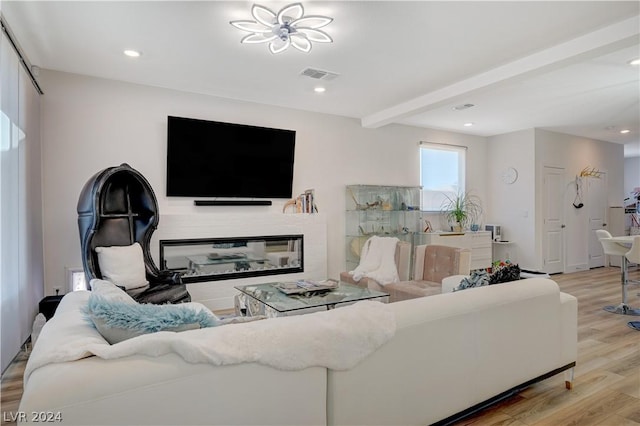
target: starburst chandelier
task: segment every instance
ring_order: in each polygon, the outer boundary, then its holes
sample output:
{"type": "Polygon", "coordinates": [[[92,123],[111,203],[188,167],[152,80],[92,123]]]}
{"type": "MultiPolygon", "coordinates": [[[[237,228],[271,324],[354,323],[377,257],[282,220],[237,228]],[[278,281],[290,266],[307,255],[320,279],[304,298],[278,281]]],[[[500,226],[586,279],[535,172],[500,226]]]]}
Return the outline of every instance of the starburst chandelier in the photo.
{"type": "Polygon", "coordinates": [[[262,5],[253,4],[251,11],[254,20],[245,20],[231,21],[230,24],[239,29],[251,33],[240,40],[246,44],[269,43],[269,50],[274,54],[282,52],[291,46],[303,52],[310,52],[313,42],[322,43],[332,43],[332,39],[326,32],[319,30],[333,21],[333,18],[317,15],[304,17],[304,9],[301,3],[294,3],[281,9],[277,14],[262,5]]]}

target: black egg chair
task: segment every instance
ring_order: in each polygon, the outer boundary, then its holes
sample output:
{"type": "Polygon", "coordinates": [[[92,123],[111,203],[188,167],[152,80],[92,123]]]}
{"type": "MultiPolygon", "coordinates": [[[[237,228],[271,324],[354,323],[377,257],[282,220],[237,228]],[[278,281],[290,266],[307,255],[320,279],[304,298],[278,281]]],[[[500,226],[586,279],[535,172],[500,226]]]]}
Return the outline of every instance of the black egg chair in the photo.
{"type": "Polygon", "coordinates": [[[98,172],[87,181],[81,192],[77,207],[83,266],[87,282],[95,278],[103,279],[95,247],[128,246],[138,242],[142,248],[148,286],[127,291],[137,302],[159,304],[189,302],[191,298],[178,273],[159,270],[152,258],[150,252],[151,237],[159,222],[159,211],[156,197],[148,181],[138,171],[123,163],[119,166],[110,167],[98,172]]]}

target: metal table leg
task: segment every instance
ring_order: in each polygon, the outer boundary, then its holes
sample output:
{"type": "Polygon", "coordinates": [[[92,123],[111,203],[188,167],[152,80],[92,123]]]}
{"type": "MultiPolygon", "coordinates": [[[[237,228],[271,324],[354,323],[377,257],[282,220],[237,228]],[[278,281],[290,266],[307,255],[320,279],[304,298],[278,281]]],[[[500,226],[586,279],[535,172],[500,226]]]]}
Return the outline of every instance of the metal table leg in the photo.
{"type": "Polygon", "coordinates": [[[618,305],[613,305],[605,306],[603,309],[608,312],[612,313],[625,315],[640,316],[640,309],[631,308],[627,303],[627,278],[628,262],[626,256],[622,256],[622,270],[621,274],[622,296],[622,302],[618,305]]]}

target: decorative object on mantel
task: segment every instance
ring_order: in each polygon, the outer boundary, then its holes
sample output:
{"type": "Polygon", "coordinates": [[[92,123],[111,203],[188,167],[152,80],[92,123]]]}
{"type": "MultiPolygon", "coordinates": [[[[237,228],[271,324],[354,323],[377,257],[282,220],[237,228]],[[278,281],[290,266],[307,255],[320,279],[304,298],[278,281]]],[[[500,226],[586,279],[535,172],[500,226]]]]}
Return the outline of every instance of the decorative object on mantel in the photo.
{"type": "Polygon", "coordinates": [[[474,222],[479,218],[482,213],[482,209],[480,200],[477,196],[473,195],[468,192],[459,192],[454,195],[444,193],[445,199],[442,204],[441,210],[449,222],[456,223],[453,227],[455,232],[461,232],[469,221],[474,222]]]}
{"type": "Polygon", "coordinates": [[[283,207],[283,213],[286,213],[287,209],[293,209],[293,213],[318,213],[317,206],[315,202],[314,189],[308,189],[297,197],[291,200],[287,201],[283,207]]]}
{"type": "Polygon", "coordinates": [[[251,13],[255,21],[247,20],[230,21],[230,24],[239,29],[251,33],[240,40],[244,44],[250,44],[269,43],[269,49],[272,54],[280,53],[292,46],[298,50],[307,53],[311,50],[312,42],[323,43],[329,43],[333,42],[332,38],[325,32],[319,29],[331,23],[333,18],[318,15],[304,16],[304,9],[301,3],[295,3],[284,7],[277,14],[263,6],[254,4],[251,9],[251,13]]]}

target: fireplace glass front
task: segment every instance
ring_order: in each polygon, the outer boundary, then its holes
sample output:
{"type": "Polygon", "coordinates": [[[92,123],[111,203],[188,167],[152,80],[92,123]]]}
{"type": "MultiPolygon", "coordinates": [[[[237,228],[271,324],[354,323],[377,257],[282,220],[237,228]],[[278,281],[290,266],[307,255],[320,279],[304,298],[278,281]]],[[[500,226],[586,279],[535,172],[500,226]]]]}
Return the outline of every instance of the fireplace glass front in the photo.
{"type": "Polygon", "coordinates": [[[183,283],[188,283],[270,275],[295,273],[304,271],[303,262],[303,235],[279,235],[273,236],[222,238],[165,240],[160,240],[160,261],[163,269],[181,272],[183,283]]]}

